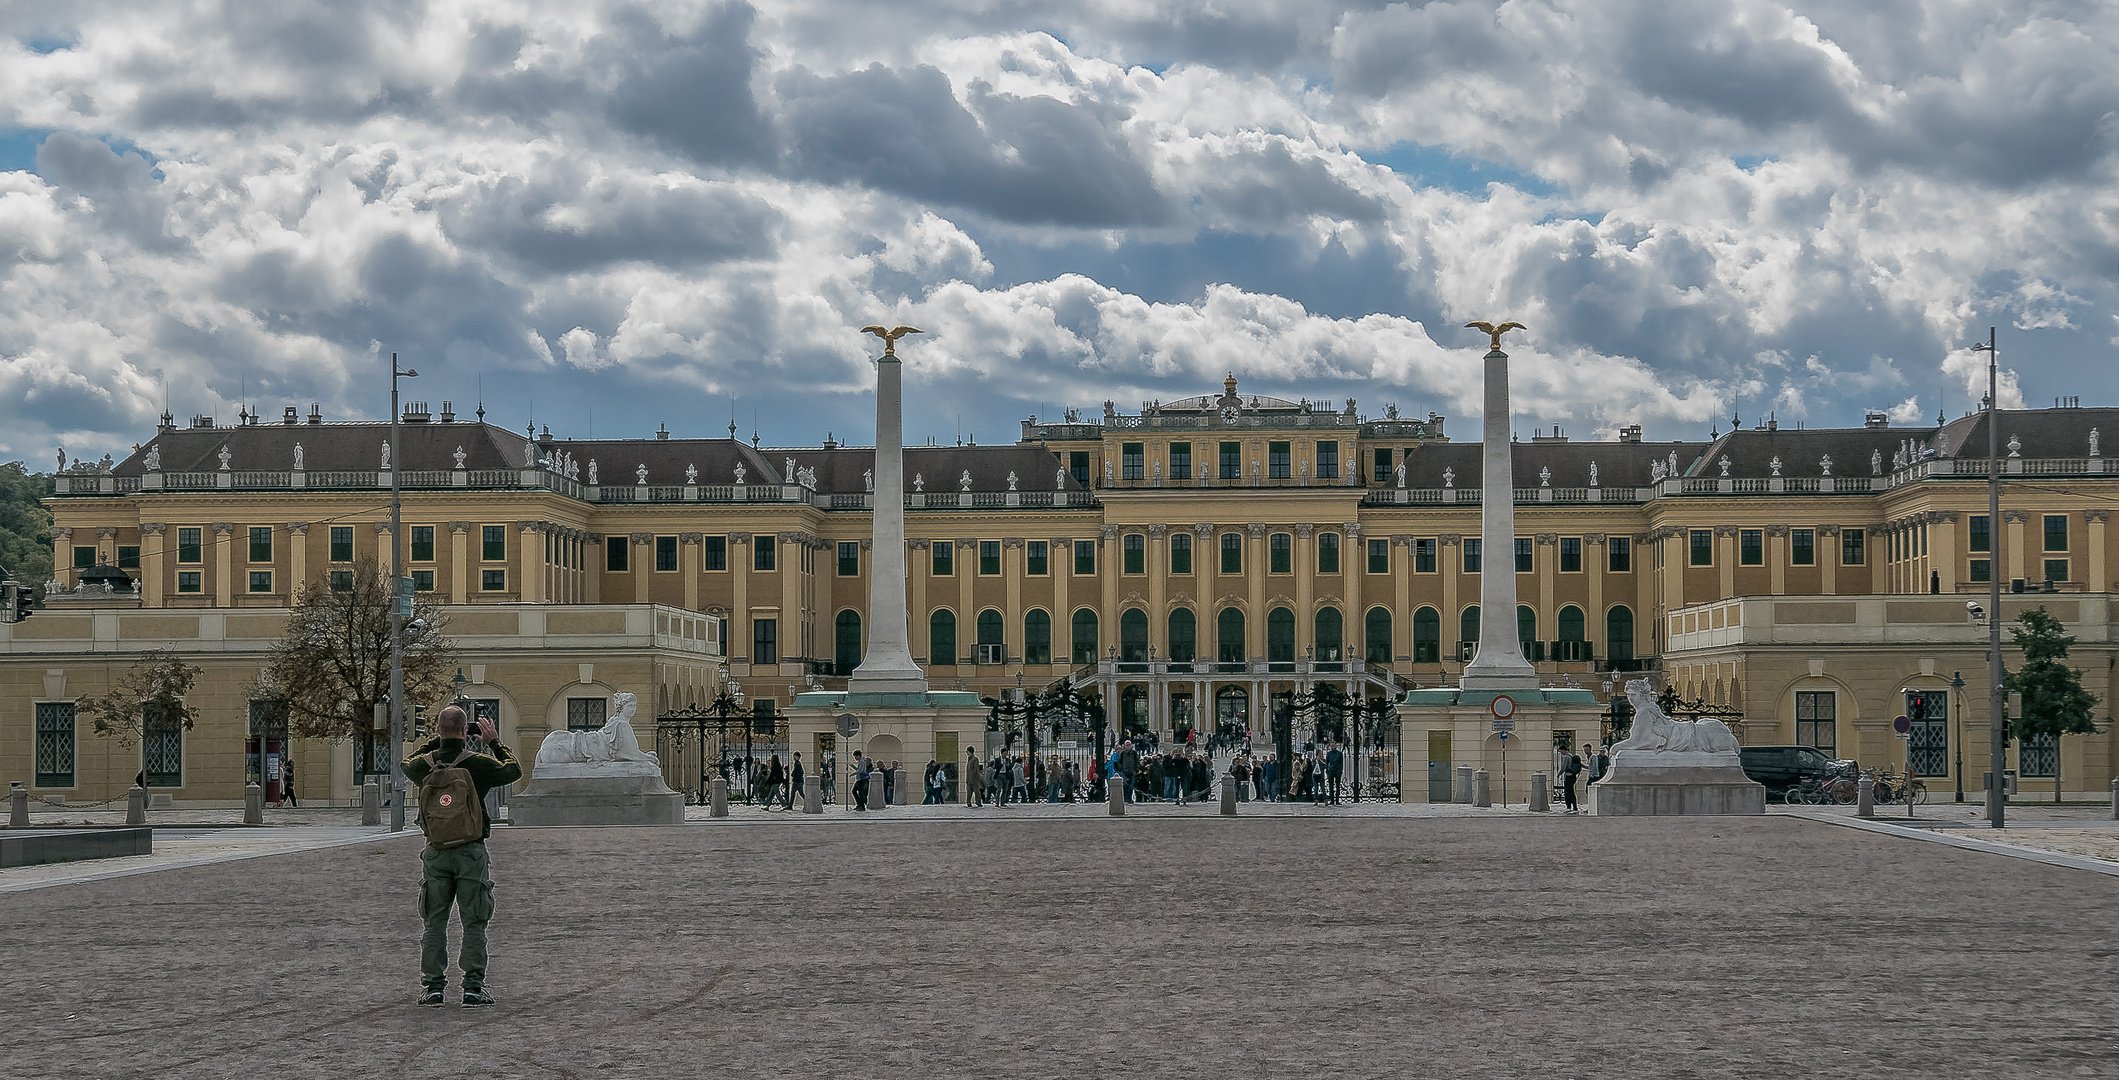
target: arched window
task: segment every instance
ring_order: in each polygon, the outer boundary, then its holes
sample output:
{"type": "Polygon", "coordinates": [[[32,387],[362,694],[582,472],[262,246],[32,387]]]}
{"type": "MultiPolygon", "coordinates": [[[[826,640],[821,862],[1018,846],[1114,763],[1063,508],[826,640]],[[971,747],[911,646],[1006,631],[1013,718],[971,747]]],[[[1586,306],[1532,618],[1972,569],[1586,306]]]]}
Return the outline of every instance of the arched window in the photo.
{"type": "Polygon", "coordinates": [[[1413,663],[1439,663],[1441,658],[1441,633],[1439,612],[1431,607],[1422,607],[1416,611],[1413,622],[1413,663]]]}
{"type": "Polygon", "coordinates": [[[1026,614],[1024,626],[1024,664],[1051,664],[1052,627],[1050,614],[1042,610],[1032,610],[1026,614]]]}
{"type": "Polygon", "coordinates": [[[1002,613],[998,610],[989,608],[981,611],[977,617],[976,627],[977,643],[986,646],[1001,646],[1004,641],[1004,622],[1002,613]]]}
{"type": "Polygon", "coordinates": [[[931,665],[953,666],[957,663],[956,620],[953,612],[945,609],[936,609],[930,617],[929,660],[931,665]]]}
{"type": "Polygon", "coordinates": [[[849,674],[861,663],[862,654],[861,616],[849,608],[838,613],[835,622],[835,670],[842,675],[849,674]]]}
{"type": "Polygon", "coordinates": [[[1627,606],[1619,605],[1611,608],[1607,615],[1606,651],[1609,660],[1615,664],[1632,661],[1634,654],[1634,623],[1633,614],[1627,606]]]}
{"type": "Polygon", "coordinates": [[[1517,610],[1518,636],[1524,647],[1524,653],[1527,658],[1533,655],[1532,643],[1538,642],[1537,625],[1537,617],[1535,609],[1527,605],[1519,605],[1517,610]]]}
{"type": "Polygon", "coordinates": [[[1190,609],[1180,608],[1172,611],[1168,618],[1168,641],[1169,659],[1175,663],[1188,663],[1197,657],[1197,644],[1196,617],[1190,609]]]}
{"type": "Polygon", "coordinates": [[[1480,610],[1478,604],[1465,607],[1460,616],[1460,630],[1459,641],[1475,649],[1479,640],[1480,632],[1480,610]]]}
{"type": "Polygon", "coordinates": [[[1586,635],[1585,619],[1580,607],[1569,605],[1560,609],[1557,616],[1557,651],[1553,659],[1567,661],[1586,661],[1591,658],[1586,635]]]}
{"type": "Polygon", "coordinates": [[[1343,617],[1337,607],[1326,607],[1318,610],[1315,616],[1315,659],[1324,662],[1339,662],[1344,659],[1343,640],[1343,617]]]}
{"type": "Polygon", "coordinates": [[[1365,637],[1365,659],[1370,664],[1389,664],[1393,658],[1392,615],[1387,608],[1379,606],[1370,609],[1366,614],[1365,637]]]}
{"type": "Polygon", "coordinates": [[[1245,619],[1241,609],[1230,607],[1222,610],[1217,617],[1217,661],[1224,664],[1242,664],[1246,661],[1245,619]]]}
{"type": "Polygon", "coordinates": [[[1275,608],[1269,612],[1267,627],[1267,660],[1269,664],[1292,664],[1295,658],[1295,617],[1293,612],[1286,608],[1275,608]]]}
{"type": "Polygon", "coordinates": [[[1079,665],[1095,663],[1099,654],[1097,617],[1095,611],[1085,608],[1075,612],[1072,618],[1072,643],[1071,654],[1073,663],[1079,665]]]}
{"type": "Polygon", "coordinates": [[[1120,660],[1129,663],[1146,663],[1148,659],[1149,636],[1147,615],[1143,609],[1129,608],[1122,612],[1120,624],[1120,660]]]}

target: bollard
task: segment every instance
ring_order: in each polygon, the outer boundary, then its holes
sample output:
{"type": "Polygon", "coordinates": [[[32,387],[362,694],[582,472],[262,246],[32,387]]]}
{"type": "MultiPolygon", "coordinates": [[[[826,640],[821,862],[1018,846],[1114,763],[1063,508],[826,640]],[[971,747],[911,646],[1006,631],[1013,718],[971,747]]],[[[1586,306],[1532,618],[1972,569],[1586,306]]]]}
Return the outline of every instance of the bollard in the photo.
{"type": "Polygon", "coordinates": [[[1107,801],[1110,816],[1125,816],[1125,781],[1123,777],[1117,776],[1108,777],[1106,782],[1107,792],[1107,801]]]}
{"type": "Polygon", "coordinates": [[[716,777],[710,781],[710,817],[723,818],[728,817],[728,784],[725,778],[716,777]]]}
{"type": "Polygon", "coordinates": [[[1547,775],[1541,772],[1533,772],[1531,776],[1531,790],[1529,800],[1529,810],[1533,812],[1547,812],[1549,808],[1550,788],[1547,775]]]}
{"type": "Polygon", "coordinates": [[[1221,778],[1220,801],[1220,812],[1222,816],[1237,816],[1238,786],[1236,779],[1232,776],[1225,776],[1221,778]]]}
{"type": "Polygon", "coordinates": [[[822,810],[822,789],[821,778],[816,776],[805,777],[805,787],[803,801],[803,813],[808,814],[820,814],[822,810]]]}
{"type": "Polygon", "coordinates": [[[2119,821],[2119,779],[2114,779],[2111,784],[2112,796],[2112,818],[2119,821]]]}
{"type": "MultiPolygon", "coordinates": [[[[23,783],[15,780],[10,787],[10,827],[20,828],[29,826],[28,792],[23,783]]],[[[2119,790],[2119,782],[2115,782],[2115,790],[2119,790]]]]}
{"type": "Polygon", "coordinates": [[[244,825],[263,825],[263,790],[256,782],[245,785],[244,794],[244,825]]]}
{"type": "Polygon", "coordinates": [[[1473,769],[1468,766],[1458,766],[1456,770],[1456,776],[1453,801],[1462,804],[1471,804],[1473,800],[1473,769]]]}
{"type": "Polygon", "coordinates": [[[1858,785],[1857,816],[1863,818],[1874,818],[1874,792],[1875,782],[1873,777],[1864,776],[1859,779],[1858,785]]]}
{"type": "Polygon", "coordinates": [[[1472,804],[1479,807],[1491,807],[1490,774],[1487,770],[1478,770],[1473,774],[1472,783],[1473,792],[1472,799],[1472,804]]]}
{"type": "Polygon", "coordinates": [[[143,787],[135,786],[128,791],[127,825],[146,825],[146,813],[148,802],[148,793],[143,787]]]}
{"type": "Polygon", "coordinates": [[[362,784],[361,795],[361,814],[360,823],[364,826],[376,826],[381,824],[381,788],[377,780],[372,777],[362,784]]]}
{"type": "Polygon", "coordinates": [[[870,773],[868,784],[868,808],[872,811],[880,811],[885,808],[884,785],[884,775],[879,769],[870,773]]]}

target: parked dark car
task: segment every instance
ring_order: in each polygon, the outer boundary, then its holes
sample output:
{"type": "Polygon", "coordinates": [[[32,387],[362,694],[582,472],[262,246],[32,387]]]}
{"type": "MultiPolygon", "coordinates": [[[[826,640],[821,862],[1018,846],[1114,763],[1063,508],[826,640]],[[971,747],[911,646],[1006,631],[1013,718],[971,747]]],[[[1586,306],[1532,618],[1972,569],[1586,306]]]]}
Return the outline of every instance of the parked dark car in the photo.
{"type": "Polygon", "coordinates": [[[1797,785],[1807,778],[1823,779],[1834,771],[1833,760],[1828,755],[1814,747],[1795,745],[1781,746],[1745,746],[1740,749],[1742,767],[1749,778],[1764,785],[1770,791],[1780,791],[1797,785]]]}

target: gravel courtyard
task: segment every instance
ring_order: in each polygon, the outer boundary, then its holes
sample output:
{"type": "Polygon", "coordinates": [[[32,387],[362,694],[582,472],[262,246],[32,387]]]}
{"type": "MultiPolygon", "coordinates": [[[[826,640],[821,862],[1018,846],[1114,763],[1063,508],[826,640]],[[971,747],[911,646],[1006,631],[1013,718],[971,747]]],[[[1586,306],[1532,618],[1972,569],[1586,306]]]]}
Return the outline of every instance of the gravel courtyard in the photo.
{"type": "Polygon", "coordinates": [[[10,1023],[0,1037],[0,1075],[170,1077],[876,1075],[1059,1077],[1496,1076],[2108,1076],[2119,1074],[2118,890],[2114,878],[1793,819],[1334,818],[1157,818],[692,825],[658,830],[502,830],[492,841],[500,908],[492,931],[494,1010],[417,1008],[416,840],[392,840],[3,895],[10,1023]]]}

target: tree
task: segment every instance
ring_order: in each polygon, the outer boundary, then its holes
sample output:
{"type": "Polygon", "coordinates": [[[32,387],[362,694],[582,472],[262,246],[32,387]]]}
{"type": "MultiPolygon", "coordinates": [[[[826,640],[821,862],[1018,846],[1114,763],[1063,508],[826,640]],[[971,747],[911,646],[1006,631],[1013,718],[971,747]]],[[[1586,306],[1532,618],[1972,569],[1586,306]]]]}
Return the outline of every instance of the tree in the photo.
{"type": "Polygon", "coordinates": [[[189,693],[202,669],[186,664],[175,651],[152,650],[143,653],[135,663],[104,695],[84,700],[79,707],[92,718],[92,729],[98,737],[115,738],[127,748],[142,742],[149,716],[191,730],[199,713],[185,702],[184,696],[189,693]]]}
{"type": "Polygon", "coordinates": [[[2081,672],[2062,663],[2076,639],[2064,632],[2063,623],[2042,607],[2023,612],[2010,632],[2024,659],[2020,669],[2004,677],[2005,688],[2022,695],[2022,716],[2014,722],[2015,733],[2022,739],[2052,737],[2055,750],[2054,801],[2060,800],[2059,735],[2093,733],[2096,729],[2091,713],[2098,699],[2081,687],[2081,672]]]}
{"type": "Polygon", "coordinates": [[[53,491],[53,480],[47,476],[29,473],[20,461],[0,464],[0,567],[7,577],[25,584],[41,584],[52,577],[52,516],[41,500],[53,491]]]}
{"type": "MultiPolygon", "coordinates": [[[[387,736],[372,729],[374,706],[387,702],[390,679],[391,590],[388,577],[372,562],[363,562],[331,588],[318,581],[301,588],[284,635],[272,648],[270,657],[251,691],[254,697],[285,701],[292,735],[310,738],[355,739],[361,771],[382,772],[388,768],[381,751],[387,736]]],[[[437,703],[446,700],[457,660],[453,648],[442,632],[444,620],[436,607],[421,598],[405,628],[403,657],[406,715],[409,723],[413,702],[437,703]]]]}

